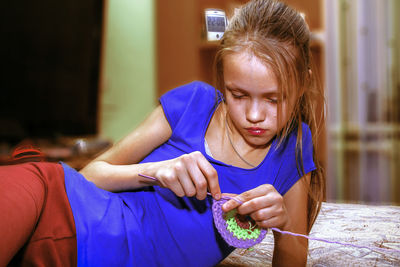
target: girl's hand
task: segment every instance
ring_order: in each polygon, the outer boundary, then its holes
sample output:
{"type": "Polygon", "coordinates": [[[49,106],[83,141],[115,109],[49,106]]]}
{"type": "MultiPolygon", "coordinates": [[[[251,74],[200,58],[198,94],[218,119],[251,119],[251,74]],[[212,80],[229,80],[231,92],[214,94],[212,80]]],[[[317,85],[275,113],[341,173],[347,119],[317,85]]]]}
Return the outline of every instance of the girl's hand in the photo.
{"type": "Polygon", "coordinates": [[[221,193],[219,185],[217,172],[213,167],[199,151],[196,151],[189,154],[185,154],[177,158],[155,164],[156,169],[154,175],[158,180],[158,184],[163,187],[168,188],[174,192],[177,196],[181,197],[185,196],[190,197],[196,196],[197,199],[202,200],[206,198],[208,189],[215,199],[220,199],[221,193]]]}
{"type": "MultiPolygon", "coordinates": [[[[249,214],[261,228],[270,228],[275,227],[279,229],[302,234],[308,234],[307,229],[307,212],[308,194],[307,187],[310,185],[311,173],[309,173],[295,183],[283,197],[279,194],[273,186],[266,184],[245,192],[239,195],[230,195],[243,202],[243,205],[232,199],[226,202],[222,207],[224,212],[237,208],[238,212],[244,215],[249,214]]],[[[288,235],[283,235],[274,231],[274,241],[273,266],[306,266],[307,258],[308,243],[307,239],[288,235]]]]}
{"type": "Polygon", "coordinates": [[[263,228],[267,228],[276,227],[284,230],[289,222],[289,216],[282,197],[272,185],[268,184],[265,184],[253,189],[245,192],[239,195],[228,195],[231,196],[236,196],[234,198],[244,203],[240,204],[239,202],[232,199],[226,202],[222,207],[223,211],[227,212],[233,209],[237,208],[238,213],[244,215],[250,215],[251,218],[255,220],[258,225],[263,228]]]}

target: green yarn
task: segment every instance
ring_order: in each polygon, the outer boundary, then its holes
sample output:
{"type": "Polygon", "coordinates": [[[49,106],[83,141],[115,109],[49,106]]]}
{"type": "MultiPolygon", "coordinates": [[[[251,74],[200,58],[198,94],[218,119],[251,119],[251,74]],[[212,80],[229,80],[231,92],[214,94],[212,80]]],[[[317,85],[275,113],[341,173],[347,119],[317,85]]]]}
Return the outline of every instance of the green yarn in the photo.
{"type": "MultiPolygon", "coordinates": [[[[227,226],[227,230],[231,232],[236,238],[244,240],[251,239],[255,239],[259,237],[260,233],[260,229],[257,227],[255,227],[255,225],[250,227],[250,229],[245,229],[239,226],[236,221],[235,217],[236,217],[237,212],[236,210],[232,210],[225,214],[225,218],[227,226]]],[[[251,226],[251,222],[249,222],[250,224],[251,226]]]]}

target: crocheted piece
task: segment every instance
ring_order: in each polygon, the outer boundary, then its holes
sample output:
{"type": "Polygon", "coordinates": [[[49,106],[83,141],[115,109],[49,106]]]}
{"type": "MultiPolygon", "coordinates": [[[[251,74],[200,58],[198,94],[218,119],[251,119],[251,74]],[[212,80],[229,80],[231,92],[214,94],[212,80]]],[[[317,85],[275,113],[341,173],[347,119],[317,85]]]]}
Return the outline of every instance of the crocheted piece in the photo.
{"type": "Polygon", "coordinates": [[[221,207],[228,199],[222,199],[218,200],[213,200],[212,210],[213,214],[214,220],[215,225],[218,231],[226,242],[231,246],[238,248],[248,248],[253,246],[261,242],[264,238],[267,233],[267,230],[261,228],[256,225],[255,221],[248,216],[244,216],[237,213],[236,209],[230,211],[226,213],[222,211],[221,207]]]}

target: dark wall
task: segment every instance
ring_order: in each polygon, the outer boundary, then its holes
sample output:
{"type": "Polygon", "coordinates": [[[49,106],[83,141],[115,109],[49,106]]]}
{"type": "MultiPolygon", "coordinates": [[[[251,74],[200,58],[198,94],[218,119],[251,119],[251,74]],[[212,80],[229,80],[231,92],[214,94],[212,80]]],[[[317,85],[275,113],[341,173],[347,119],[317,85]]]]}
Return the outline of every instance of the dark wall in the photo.
{"type": "Polygon", "coordinates": [[[0,141],[16,140],[28,137],[50,137],[70,135],[83,135],[96,133],[99,71],[103,2],[94,0],[60,0],[54,1],[46,0],[36,1],[3,1],[0,18],[0,93],[0,141]]]}

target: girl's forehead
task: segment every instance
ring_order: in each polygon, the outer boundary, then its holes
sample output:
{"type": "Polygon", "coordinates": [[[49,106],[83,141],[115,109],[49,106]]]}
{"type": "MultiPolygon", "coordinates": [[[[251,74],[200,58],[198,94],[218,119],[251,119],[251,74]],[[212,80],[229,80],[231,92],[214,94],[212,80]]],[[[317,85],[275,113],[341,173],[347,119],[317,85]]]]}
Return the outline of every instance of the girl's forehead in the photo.
{"type": "Polygon", "coordinates": [[[266,88],[271,89],[271,87],[277,87],[275,75],[270,66],[266,64],[255,56],[248,53],[243,52],[241,53],[232,53],[228,55],[224,58],[224,76],[225,84],[240,87],[245,90],[247,87],[266,88]]]}
{"type": "Polygon", "coordinates": [[[228,70],[229,71],[233,70],[242,71],[247,71],[251,73],[254,70],[260,71],[264,71],[266,75],[275,76],[273,69],[270,64],[269,64],[252,53],[245,51],[241,51],[239,52],[235,52],[227,54],[223,59],[223,63],[224,71],[228,70]]]}
{"type": "Polygon", "coordinates": [[[251,63],[258,62],[256,63],[264,64],[259,58],[249,51],[247,50],[243,50],[236,52],[232,52],[225,55],[224,60],[225,61],[239,61],[251,63]]]}

